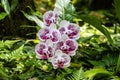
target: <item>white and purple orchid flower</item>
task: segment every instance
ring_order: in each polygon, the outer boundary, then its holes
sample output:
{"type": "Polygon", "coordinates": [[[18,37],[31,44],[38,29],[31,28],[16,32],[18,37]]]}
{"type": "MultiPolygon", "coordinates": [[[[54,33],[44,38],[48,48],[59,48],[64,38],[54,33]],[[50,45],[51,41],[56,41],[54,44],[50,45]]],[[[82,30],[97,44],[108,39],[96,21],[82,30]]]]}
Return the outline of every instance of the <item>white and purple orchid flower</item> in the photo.
{"type": "Polygon", "coordinates": [[[57,12],[53,11],[49,11],[47,12],[43,15],[43,19],[45,26],[45,27],[39,30],[38,34],[39,40],[40,38],[40,43],[36,45],[35,49],[36,55],[37,58],[45,60],[47,59],[48,61],[52,63],[54,69],[67,67],[70,66],[70,62],[71,60],[70,56],[74,56],[76,53],[77,47],[78,49],[78,44],[76,40],[79,39],[80,36],[79,31],[80,33],[80,29],[79,25],[72,23],[69,22],[65,20],[61,21],[59,25],[58,22],[58,18],[59,16],[57,12]],[[59,26],[58,30],[56,27],[56,23],[58,27],[59,26]]]}
{"type": "Polygon", "coordinates": [[[62,37],[60,41],[55,45],[55,49],[57,50],[61,50],[62,52],[71,56],[74,56],[75,55],[75,51],[76,51],[78,47],[78,43],[73,39],[69,39],[67,35],[63,34],[65,35],[62,35],[62,37]]]}
{"type": "Polygon", "coordinates": [[[59,41],[60,37],[61,39],[61,35],[59,31],[58,29],[57,31],[55,24],[52,23],[50,27],[51,28],[46,27],[42,29],[38,32],[38,36],[41,41],[45,41],[49,39],[51,39],[54,43],[59,41]]]}
{"type": "Polygon", "coordinates": [[[51,27],[50,26],[52,23],[57,24],[58,18],[59,16],[57,12],[53,11],[49,11],[47,12],[43,15],[43,19],[44,23],[47,27],[51,27]]]}
{"type": "Polygon", "coordinates": [[[67,36],[71,39],[75,39],[75,40],[79,39],[80,36],[79,31],[80,33],[80,29],[79,25],[72,23],[67,22],[69,21],[64,20],[60,22],[60,26],[59,30],[61,34],[64,34],[69,35],[67,36]]]}
{"type": "Polygon", "coordinates": [[[71,59],[69,55],[63,53],[62,51],[58,50],[55,52],[55,54],[51,61],[54,68],[54,69],[67,67],[71,65],[70,64],[71,59]]]}
{"type": "Polygon", "coordinates": [[[49,59],[50,60],[54,55],[54,50],[53,45],[51,40],[47,40],[46,43],[42,42],[36,45],[35,49],[36,55],[37,58],[45,60],[45,59],[49,59]]]}

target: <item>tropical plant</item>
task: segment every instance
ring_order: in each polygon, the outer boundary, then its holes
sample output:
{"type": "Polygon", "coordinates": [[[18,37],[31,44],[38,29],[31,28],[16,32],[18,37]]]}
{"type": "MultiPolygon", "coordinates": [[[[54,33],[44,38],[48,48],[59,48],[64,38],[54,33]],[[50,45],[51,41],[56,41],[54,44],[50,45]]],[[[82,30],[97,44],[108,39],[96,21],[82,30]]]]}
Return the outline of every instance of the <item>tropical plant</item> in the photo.
{"type": "MultiPolygon", "coordinates": [[[[77,40],[78,44],[78,48],[75,56],[71,56],[71,60],[69,68],[68,66],[61,69],[62,68],[56,68],[54,69],[52,64],[48,61],[46,60],[36,59],[35,49],[35,45],[39,43],[38,38],[34,39],[24,39],[24,40],[20,38],[15,40],[0,40],[0,80],[120,80],[120,33],[120,26],[116,24],[119,24],[118,21],[115,21],[115,24],[113,27],[106,27],[101,21],[101,20],[94,16],[89,15],[84,13],[80,11],[76,12],[75,8],[70,0],[56,0],[55,7],[58,7],[53,10],[59,10],[58,12],[60,15],[60,19],[59,17],[58,22],[60,22],[64,20],[70,21],[70,23],[76,22],[80,27],[80,38],[77,40]]],[[[35,22],[37,26],[36,25],[37,30],[42,29],[44,26],[44,22],[42,19],[43,14],[39,12],[34,10],[30,7],[28,7],[28,8],[30,12],[28,13],[25,11],[21,11],[28,20],[33,21],[35,22]]],[[[16,0],[9,1],[7,0],[1,0],[1,4],[5,11],[0,13],[0,20],[4,19],[6,15],[10,15],[11,11],[15,10],[15,5],[17,4],[16,0]],[[12,10],[12,5],[14,5],[14,7],[12,10]]],[[[116,16],[119,20],[119,7],[119,0],[114,0],[114,5],[116,13],[116,16]]],[[[57,25],[57,29],[58,27],[60,25],[57,25]]],[[[90,0],[91,2],[94,0],[90,0]]],[[[76,0],[71,0],[74,1],[76,0]]]]}
{"type": "Polygon", "coordinates": [[[0,16],[0,20],[4,19],[6,15],[7,16],[8,15],[10,17],[11,12],[14,11],[18,3],[18,0],[12,0],[9,4],[9,1],[7,0],[1,0],[0,2],[0,6],[2,6],[5,12],[1,12],[0,16]],[[10,6],[10,4],[11,4],[11,5],[10,6]]]}

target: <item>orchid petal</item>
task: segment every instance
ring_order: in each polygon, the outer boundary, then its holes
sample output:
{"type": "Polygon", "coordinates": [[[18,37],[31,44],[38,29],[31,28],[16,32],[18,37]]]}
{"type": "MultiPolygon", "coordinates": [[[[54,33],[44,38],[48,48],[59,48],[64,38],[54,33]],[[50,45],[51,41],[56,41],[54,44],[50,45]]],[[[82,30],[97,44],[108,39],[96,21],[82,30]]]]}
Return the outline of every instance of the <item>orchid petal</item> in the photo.
{"type": "Polygon", "coordinates": [[[60,27],[67,27],[69,24],[69,22],[65,20],[62,20],[60,23],[60,27]]]}
{"type": "Polygon", "coordinates": [[[65,40],[69,39],[68,35],[64,34],[61,36],[61,40],[59,41],[67,41],[65,40]]]}
{"type": "Polygon", "coordinates": [[[47,45],[49,46],[53,46],[52,40],[48,39],[46,42],[47,45]]]}

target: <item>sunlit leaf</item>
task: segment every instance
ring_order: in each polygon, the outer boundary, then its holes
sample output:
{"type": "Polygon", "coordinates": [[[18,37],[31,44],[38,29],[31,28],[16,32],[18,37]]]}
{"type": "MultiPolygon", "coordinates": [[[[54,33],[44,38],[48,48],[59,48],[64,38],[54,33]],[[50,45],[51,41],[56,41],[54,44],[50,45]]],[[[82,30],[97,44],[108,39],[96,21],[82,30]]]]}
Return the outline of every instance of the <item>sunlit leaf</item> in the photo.
{"type": "Polygon", "coordinates": [[[75,10],[75,9],[70,0],[56,0],[54,11],[56,11],[59,15],[60,13],[60,17],[62,20],[65,19],[71,21],[74,19],[74,15],[73,17],[75,10]]]}
{"type": "Polygon", "coordinates": [[[0,20],[4,19],[7,15],[5,12],[1,12],[0,15],[0,20]]]}
{"type": "Polygon", "coordinates": [[[29,15],[26,13],[22,11],[25,17],[29,20],[33,21],[39,26],[42,28],[44,27],[44,25],[42,21],[37,17],[34,15],[29,15]]]}
{"type": "Polygon", "coordinates": [[[8,1],[9,0],[2,0],[1,2],[4,8],[5,11],[9,16],[10,12],[10,5],[8,1]]]}
{"type": "Polygon", "coordinates": [[[113,41],[111,37],[110,34],[106,28],[102,26],[101,22],[95,17],[92,16],[82,15],[80,16],[79,16],[82,20],[88,23],[94,27],[106,36],[110,44],[111,43],[112,45],[113,41]]]}
{"type": "Polygon", "coordinates": [[[120,80],[120,78],[117,76],[110,76],[110,80],[120,80]]]}
{"type": "Polygon", "coordinates": [[[55,9],[53,10],[56,10],[59,14],[63,14],[61,13],[65,10],[63,9],[66,8],[70,1],[71,0],[56,0],[55,7],[55,9]]]}
{"type": "Polygon", "coordinates": [[[88,70],[87,70],[84,74],[86,78],[87,76],[88,80],[93,80],[94,78],[97,74],[101,74],[102,76],[107,75],[111,75],[108,71],[102,68],[95,68],[88,70]]]}
{"type": "Polygon", "coordinates": [[[91,40],[89,39],[95,38],[99,38],[100,35],[95,35],[97,34],[87,37],[83,37],[79,38],[79,40],[77,41],[84,42],[91,40]]]}
{"type": "Polygon", "coordinates": [[[4,42],[4,46],[8,46],[6,47],[11,48],[13,45],[15,43],[21,40],[7,40],[5,41],[4,42]]]}

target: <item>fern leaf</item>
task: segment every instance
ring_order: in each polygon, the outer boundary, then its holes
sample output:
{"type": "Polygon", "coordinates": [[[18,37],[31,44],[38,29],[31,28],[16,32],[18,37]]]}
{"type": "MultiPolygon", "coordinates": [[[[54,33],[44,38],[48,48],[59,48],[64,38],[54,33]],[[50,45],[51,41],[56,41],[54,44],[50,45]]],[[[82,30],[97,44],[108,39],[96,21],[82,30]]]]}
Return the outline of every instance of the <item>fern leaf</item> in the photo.
{"type": "Polygon", "coordinates": [[[80,68],[80,69],[74,72],[65,79],[67,80],[84,80],[84,72],[82,68],[80,68]]]}

